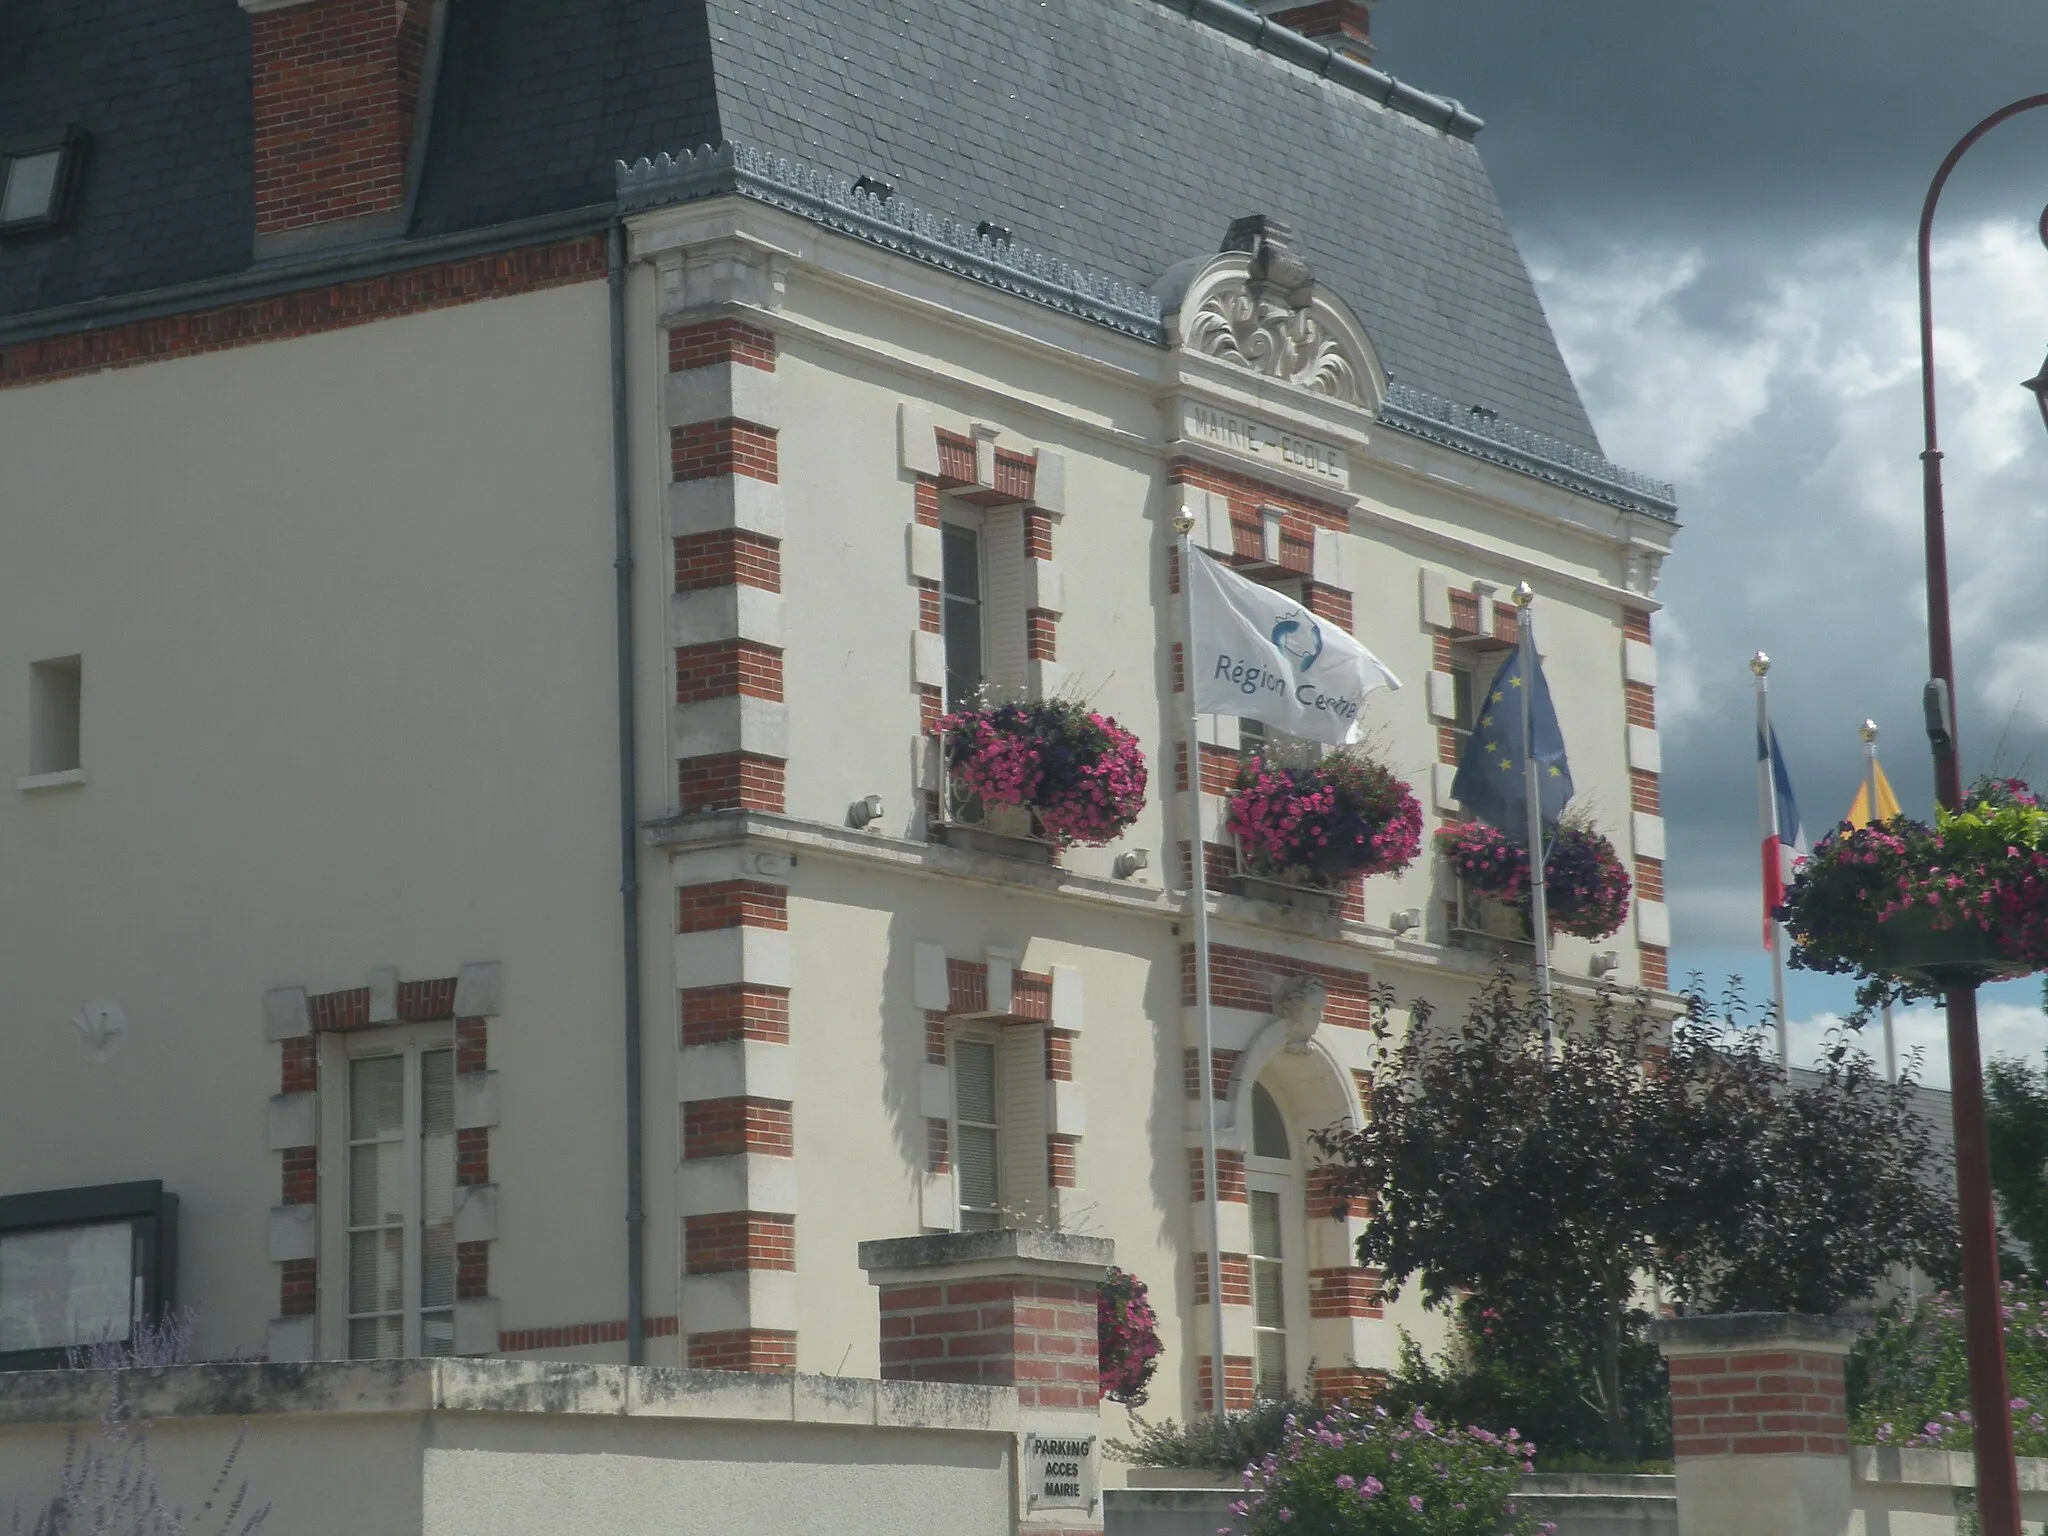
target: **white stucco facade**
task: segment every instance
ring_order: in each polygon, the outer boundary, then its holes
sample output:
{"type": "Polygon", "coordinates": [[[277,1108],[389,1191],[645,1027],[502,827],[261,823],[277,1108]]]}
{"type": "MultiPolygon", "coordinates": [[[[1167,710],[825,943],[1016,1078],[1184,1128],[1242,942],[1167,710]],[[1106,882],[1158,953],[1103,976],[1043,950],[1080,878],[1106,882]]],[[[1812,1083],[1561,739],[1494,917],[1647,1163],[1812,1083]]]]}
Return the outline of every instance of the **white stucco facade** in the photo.
{"type": "MultiPolygon", "coordinates": [[[[1047,1080],[1005,1100],[1002,1156],[1029,1217],[1115,1240],[1119,1264],[1150,1284],[1167,1345],[1152,1411],[1182,1417],[1200,1398],[1207,1237],[1189,1176],[1201,1115],[1186,1062],[1198,1026],[1183,997],[1189,797],[1177,794],[1171,519],[1187,505],[1213,548],[1276,508],[1274,579],[1308,579],[1407,685],[1370,701],[1367,740],[1412,783],[1433,829],[1448,804],[1446,656],[1491,631],[1490,600],[1527,579],[1581,802],[1638,872],[1662,875],[1647,630],[1672,525],[1501,457],[1383,424],[1384,380],[1340,293],[1315,298],[1355,383],[1350,397],[1271,376],[1187,340],[1165,346],[736,197],[635,214],[625,297],[635,624],[648,1361],[876,1375],[877,1311],[855,1244],[955,1223],[948,1040],[1029,1031],[1047,1080]],[[930,514],[1031,541],[1015,615],[1052,615],[1057,651],[1009,633],[1020,691],[1078,691],[1139,734],[1152,774],[1144,815],[1116,844],[1043,860],[937,829],[928,726],[941,656],[930,514]],[[759,556],[774,573],[678,586],[679,542],[731,567],[759,556]],[[779,782],[724,798],[689,786],[730,761],[779,782]],[[1195,423],[1252,423],[1263,447],[1195,423]]],[[[627,1286],[610,365],[606,284],[596,279],[0,392],[0,752],[28,775],[31,664],[80,657],[79,781],[0,790],[1,1194],[156,1179],[179,1196],[177,1296],[202,1309],[201,1353],[335,1354],[348,1349],[345,1080],[351,1051],[385,1031],[444,1029],[455,1052],[464,1163],[453,1236],[479,1264],[454,1303],[457,1350],[621,1362],[627,1286]],[[89,999],[116,1000],[129,1025],[109,1049],[87,1050],[70,1020],[89,999]],[[487,1001],[385,1001],[490,966],[487,1001]],[[293,1186],[292,1155],[310,1147],[318,1178],[293,1186]]],[[[1277,1102],[1293,1142],[1286,1333],[1289,1376],[1391,1367],[1401,1327],[1432,1334],[1412,1300],[1383,1304],[1347,1272],[1358,1219],[1316,1210],[1305,1132],[1356,1115],[1368,984],[1456,1013],[1494,961],[1449,932],[1450,880],[1430,851],[1345,903],[1214,896],[1214,941],[1250,968],[1217,1010],[1227,1153],[1248,1155],[1253,1082],[1277,1102]],[[1334,1001],[1305,1051],[1279,1050],[1273,978],[1321,976],[1334,1001]]],[[[1618,982],[1662,986],[1662,905],[1648,901],[1613,939],[1556,941],[1561,984],[1582,992],[1609,950],[1618,982]]],[[[1254,1309],[1225,1276],[1226,1354],[1251,1359],[1254,1309]]],[[[1225,1258],[1253,1252],[1245,1200],[1224,1201],[1225,1258]]]]}

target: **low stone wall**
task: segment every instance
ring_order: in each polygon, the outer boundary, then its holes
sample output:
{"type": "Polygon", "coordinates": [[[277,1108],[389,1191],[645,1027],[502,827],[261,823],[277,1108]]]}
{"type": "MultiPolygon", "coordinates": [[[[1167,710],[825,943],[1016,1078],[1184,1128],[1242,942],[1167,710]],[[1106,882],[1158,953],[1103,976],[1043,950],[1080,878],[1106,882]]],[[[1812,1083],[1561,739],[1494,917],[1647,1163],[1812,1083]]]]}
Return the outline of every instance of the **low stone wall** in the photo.
{"type": "MultiPolygon", "coordinates": [[[[1523,1479],[1523,1508],[1557,1525],[1557,1536],[1678,1536],[1677,1503],[1673,1476],[1538,1474],[1523,1479]]],[[[1235,1484],[1211,1473],[1168,1468],[1130,1468],[1128,1488],[1107,1490],[1104,1495],[1105,1536],[1210,1536],[1233,1523],[1228,1506],[1239,1497],[1235,1484]]]]}
{"type": "MultiPolygon", "coordinates": [[[[198,1365],[121,1373],[121,1389],[137,1415],[151,1421],[150,1452],[168,1503],[199,1504],[244,1424],[247,1436],[234,1473],[274,1509],[267,1529],[293,1536],[554,1536],[570,1530],[615,1536],[806,1536],[823,1530],[854,1536],[1007,1536],[1017,1530],[1017,1397],[1005,1389],[927,1383],[484,1360],[198,1365]]],[[[0,1374],[0,1516],[18,1499],[26,1517],[54,1492],[73,1424],[88,1434],[115,1384],[113,1372],[0,1374]]]]}
{"type": "MultiPolygon", "coordinates": [[[[1855,1446],[1850,1453],[1853,1501],[1852,1536],[1964,1536],[1977,1528],[1969,1515],[1974,1503],[1975,1471],[1969,1453],[1890,1447],[1855,1446]]],[[[2035,1521],[2048,1522],[2048,1459],[2020,1457],[2017,1462],[2022,1518],[2030,1528],[2035,1521]]]]}

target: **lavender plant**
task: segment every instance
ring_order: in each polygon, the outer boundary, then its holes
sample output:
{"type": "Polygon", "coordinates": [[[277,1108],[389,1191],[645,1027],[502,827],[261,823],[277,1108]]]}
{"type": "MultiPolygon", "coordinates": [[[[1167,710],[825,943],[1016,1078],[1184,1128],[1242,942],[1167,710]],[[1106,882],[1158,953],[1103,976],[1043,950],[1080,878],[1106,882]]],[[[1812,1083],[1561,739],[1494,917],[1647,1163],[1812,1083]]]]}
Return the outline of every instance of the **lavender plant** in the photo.
{"type": "MultiPolygon", "coordinates": [[[[1974,1443],[1961,1298],[1944,1290],[1880,1318],[1870,1334],[1858,1342],[1849,1362],[1848,1381],[1852,1439],[1861,1443],[1967,1451],[1974,1443]]],[[[2021,1456],[2048,1456],[2048,1289],[2026,1278],[2001,1285],[2014,1444],[2021,1456]]]]}
{"type": "Polygon", "coordinates": [[[246,1479],[228,1491],[248,1430],[244,1424],[203,1502],[189,1517],[181,1507],[167,1505],[150,1457],[149,1421],[139,1417],[125,1395],[121,1372],[187,1364],[199,1316],[189,1307],[165,1316],[161,1323],[140,1323],[128,1340],[102,1339],[68,1352],[69,1367],[113,1372],[113,1381],[93,1434],[82,1439],[74,1425],[58,1475],[58,1493],[25,1518],[18,1501],[11,1515],[11,1536],[257,1536],[271,1511],[268,1504],[248,1511],[249,1487],[246,1479]]]}

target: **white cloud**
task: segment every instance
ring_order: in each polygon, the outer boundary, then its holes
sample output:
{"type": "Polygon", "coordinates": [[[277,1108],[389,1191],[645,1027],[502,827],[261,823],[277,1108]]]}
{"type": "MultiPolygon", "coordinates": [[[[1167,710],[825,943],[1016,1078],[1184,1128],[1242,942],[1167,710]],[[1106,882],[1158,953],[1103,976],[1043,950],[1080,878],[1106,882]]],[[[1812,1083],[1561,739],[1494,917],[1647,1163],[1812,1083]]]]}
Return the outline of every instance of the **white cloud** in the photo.
{"type": "MultiPolygon", "coordinates": [[[[1893,1022],[1896,1053],[1902,1070],[1918,1055],[1918,1080],[1929,1087],[1946,1089],[1951,1084],[1944,1012],[1929,1005],[1895,1011],[1893,1022]]],[[[1980,1052],[1985,1060],[2001,1055],[2023,1057],[2038,1064],[2044,1043],[2043,1012],[2037,1007],[1988,1000],[1979,1005],[1980,1052]]],[[[1813,1065],[1842,1023],[1839,1015],[1824,1013],[1805,1019],[1794,1019],[1787,1033],[1792,1057],[1796,1065],[1813,1065]]],[[[1879,1022],[1874,1018],[1854,1043],[1882,1067],[1884,1062],[1883,1038],[1879,1022]]]]}

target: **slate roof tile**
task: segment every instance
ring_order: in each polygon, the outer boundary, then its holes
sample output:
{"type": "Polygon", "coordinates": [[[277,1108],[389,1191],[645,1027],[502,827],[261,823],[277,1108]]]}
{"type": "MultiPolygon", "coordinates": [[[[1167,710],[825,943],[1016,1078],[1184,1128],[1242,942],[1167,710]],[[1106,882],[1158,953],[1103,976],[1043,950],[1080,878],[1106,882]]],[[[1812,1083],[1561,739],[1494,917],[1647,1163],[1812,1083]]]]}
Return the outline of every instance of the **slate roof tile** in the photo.
{"type": "MultiPolygon", "coordinates": [[[[1021,241],[1127,282],[1150,282],[1180,258],[1213,251],[1232,218],[1258,211],[1289,219],[1316,271],[1354,306],[1396,377],[1452,401],[1490,404],[1511,420],[1596,452],[1598,446],[1474,146],[1231,37],[1156,0],[451,0],[444,63],[412,233],[430,236],[610,201],[613,163],[733,138],[847,177],[878,171],[930,212],[1006,223],[1021,241]]],[[[95,141],[73,226],[57,238],[0,245],[0,316],[235,273],[249,266],[253,218],[247,17],[230,0],[9,0],[0,7],[0,136],[80,122],[95,141]]]]}

